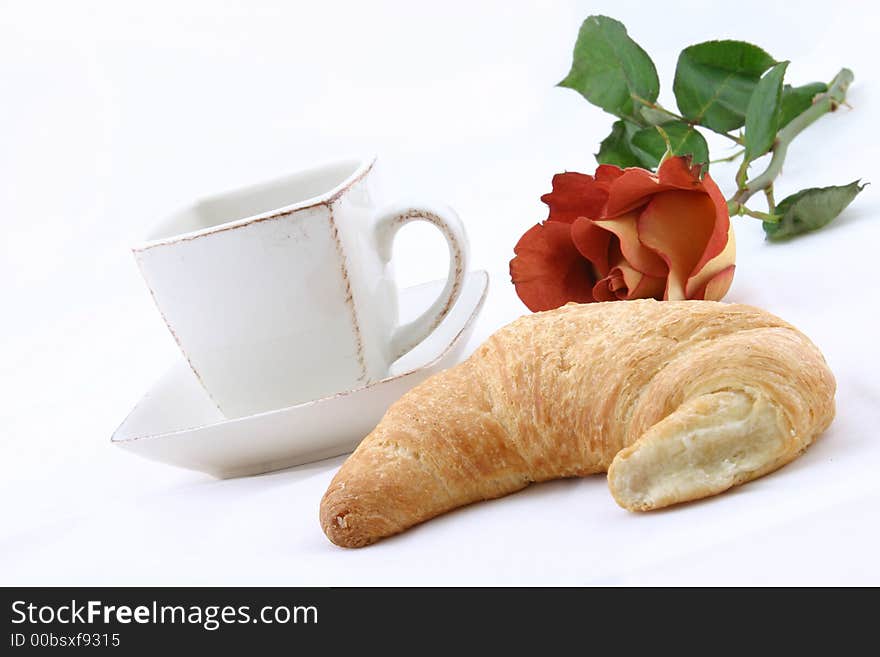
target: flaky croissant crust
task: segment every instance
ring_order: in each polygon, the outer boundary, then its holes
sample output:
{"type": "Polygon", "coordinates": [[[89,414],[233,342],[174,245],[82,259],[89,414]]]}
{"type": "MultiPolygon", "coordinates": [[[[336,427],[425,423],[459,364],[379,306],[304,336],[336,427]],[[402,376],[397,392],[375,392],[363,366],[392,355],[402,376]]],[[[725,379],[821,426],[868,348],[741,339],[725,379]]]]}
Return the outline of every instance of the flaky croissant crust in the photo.
{"type": "Polygon", "coordinates": [[[366,545],[457,507],[517,491],[533,482],[609,471],[609,487],[620,505],[632,510],[647,510],[711,495],[769,472],[794,459],[829,425],[834,415],[834,379],[818,349],[793,326],[759,308],[714,302],[638,300],[569,306],[520,318],[492,335],[468,360],[425,381],[398,400],[338,471],[321,501],[320,518],[324,532],[333,543],[351,548],[366,545]]]}

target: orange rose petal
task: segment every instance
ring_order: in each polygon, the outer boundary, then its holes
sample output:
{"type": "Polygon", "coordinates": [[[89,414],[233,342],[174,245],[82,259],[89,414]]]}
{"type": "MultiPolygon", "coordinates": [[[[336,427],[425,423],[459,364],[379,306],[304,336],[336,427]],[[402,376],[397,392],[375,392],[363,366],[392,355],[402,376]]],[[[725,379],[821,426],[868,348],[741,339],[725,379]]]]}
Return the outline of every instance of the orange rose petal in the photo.
{"type": "Polygon", "coordinates": [[[655,175],[644,169],[632,168],[624,171],[624,173],[612,182],[609,189],[609,197],[605,210],[604,217],[614,217],[630,211],[644,204],[649,197],[659,191],[659,181],[655,175]]]}
{"type": "Polygon", "coordinates": [[[696,299],[717,301],[722,299],[729,289],[733,281],[735,270],[735,265],[730,265],[716,274],[706,284],[703,289],[698,290],[696,295],[692,298],[696,299]]]}
{"type": "Polygon", "coordinates": [[[629,293],[624,299],[638,299],[653,298],[658,300],[662,300],[664,295],[667,282],[665,277],[656,277],[643,274],[637,285],[629,288],[629,293]]]}
{"type": "Polygon", "coordinates": [[[671,188],[684,190],[699,191],[703,190],[702,182],[699,176],[700,172],[700,167],[691,165],[689,158],[683,157],[672,157],[667,159],[662,163],[657,172],[657,176],[661,185],[665,185],[671,188]]]}
{"type": "Polygon", "coordinates": [[[593,176],[572,172],[554,175],[552,192],[541,197],[550,208],[548,221],[529,230],[518,242],[509,270],[520,299],[533,311],[556,308],[570,301],[599,301],[653,297],[673,299],[694,298],[721,299],[731,285],[735,268],[735,242],[725,199],[711,177],[699,178],[700,169],[685,158],[676,157],[665,160],[656,174],[640,168],[622,169],[609,165],[600,165],[593,176]]]}
{"type": "Polygon", "coordinates": [[[644,298],[652,298],[661,299],[666,285],[665,277],[646,276],[623,261],[620,264],[612,268],[607,275],[596,283],[593,288],[594,298],[599,301],[626,300],[644,298]]]}
{"type": "Polygon", "coordinates": [[[734,264],[736,259],[736,244],[733,226],[729,225],[726,242],[723,251],[703,265],[698,264],[685,286],[685,293],[688,299],[699,299],[709,280],[715,276],[721,271],[734,264]]]}
{"type": "Polygon", "coordinates": [[[600,215],[608,197],[608,183],[597,183],[592,176],[574,172],[568,172],[554,175],[552,182],[552,192],[542,196],[541,200],[550,207],[548,220],[568,223],[572,223],[577,217],[582,216],[594,217],[600,215]]]}
{"type": "Polygon", "coordinates": [[[702,191],[702,184],[699,178],[699,170],[689,165],[687,158],[673,156],[662,163],[656,175],[644,169],[634,168],[625,170],[623,174],[612,182],[609,191],[609,198],[605,211],[604,217],[613,217],[630,211],[643,205],[649,201],[651,196],[658,193],[677,189],[691,191],[702,191]]]}
{"type": "Polygon", "coordinates": [[[672,300],[685,299],[687,281],[704,252],[707,242],[712,234],[716,218],[714,203],[707,194],[681,191],[668,191],[656,195],[645,208],[638,221],[638,230],[641,243],[658,253],[666,263],[669,269],[665,298],[672,300]]]}
{"type": "Polygon", "coordinates": [[[535,226],[525,233],[514,248],[515,256],[510,263],[510,274],[518,295],[525,305],[534,312],[556,308],[570,301],[581,302],[593,302],[592,289],[595,279],[590,263],[576,249],[571,239],[571,228],[568,224],[557,222],[547,222],[535,226]]]}
{"type": "Polygon", "coordinates": [[[619,272],[623,279],[624,285],[627,290],[637,287],[644,275],[625,262],[621,262],[615,269],[619,272]]]}
{"type": "Polygon", "coordinates": [[[596,220],[592,223],[618,236],[623,257],[639,272],[653,276],[666,276],[667,268],[662,258],[653,251],[643,245],[639,239],[638,228],[638,213],[634,211],[621,216],[603,220],[596,220]]]}
{"type": "Polygon", "coordinates": [[[610,233],[603,231],[609,238],[607,253],[609,268],[601,280],[598,280],[593,287],[592,292],[596,301],[611,301],[618,300],[617,291],[623,289],[625,294],[626,289],[626,285],[620,265],[625,264],[618,240],[610,233]]]}
{"type": "Polygon", "coordinates": [[[715,209],[715,223],[704,252],[692,271],[692,275],[696,275],[714,258],[723,252],[733,238],[733,234],[726,200],[714,180],[707,173],[702,182],[704,190],[712,201],[715,209]]]}
{"type": "Polygon", "coordinates": [[[628,263],[622,262],[616,268],[622,276],[626,288],[615,290],[617,298],[623,300],[653,297],[662,298],[666,284],[665,266],[662,277],[649,276],[639,271],[628,263]]]}
{"type": "Polygon", "coordinates": [[[625,284],[622,276],[615,267],[607,276],[600,280],[593,286],[592,293],[596,301],[602,302],[619,300],[616,291],[622,287],[625,289],[625,284]]]}
{"type": "Polygon", "coordinates": [[[571,239],[579,252],[592,263],[600,276],[604,276],[609,270],[611,266],[609,262],[609,247],[613,234],[598,226],[588,219],[580,216],[571,226],[571,239]]]}

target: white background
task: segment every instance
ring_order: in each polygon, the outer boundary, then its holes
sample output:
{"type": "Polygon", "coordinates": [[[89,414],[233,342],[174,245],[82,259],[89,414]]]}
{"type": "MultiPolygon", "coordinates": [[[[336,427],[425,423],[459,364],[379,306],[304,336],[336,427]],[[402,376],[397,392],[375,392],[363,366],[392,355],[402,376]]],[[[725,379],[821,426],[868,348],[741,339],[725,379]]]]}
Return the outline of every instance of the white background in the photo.
{"type": "MultiPolygon", "coordinates": [[[[161,216],[197,196],[265,179],[352,152],[376,151],[394,193],[443,199],[458,209],[470,232],[474,265],[494,272],[493,287],[473,343],[524,311],[506,277],[507,260],[519,235],[547,214],[539,199],[557,170],[588,170],[612,120],[571,91],[553,87],[566,74],[579,23],[592,12],[618,17],[658,64],[664,101],[672,107],[671,82],[678,50],[694,42],[723,37],[747,39],[792,62],[787,78],[797,83],[830,79],[842,65],[855,70],[851,107],[821,120],[795,142],[778,185],[778,198],[806,186],[841,184],[860,178],[880,183],[877,118],[880,87],[874,3],[672,2],[469,2],[88,3],[0,2],[0,457],[0,584],[586,584],[590,583],[879,584],[880,425],[877,333],[878,187],[869,187],[832,228],[785,245],[766,245],[758,221],[738,218],[738,274],[728,299],[761,305],[797,324],[821,346],[838,378],[838,417],[830,431],[800,460],[769,477],[708,501],[647,515],[628,514],[613,504],[602,477],[540,485],[511,497],[461,510],[368,549],[348,552],[329,545],[317,524],[318,501],[341,458],[262,477],[225,481],[145,461],[111,447],[108,436],[154,380],[180,355],[145,291],[127,247],[161,216]]],[[[446,258],[437,234],[418,226],[406,228],[394,253],[403,285],[443,276],[446,258]]],[[[731,192],[732,170],[712,169],[725,192],[731,192]]]]}

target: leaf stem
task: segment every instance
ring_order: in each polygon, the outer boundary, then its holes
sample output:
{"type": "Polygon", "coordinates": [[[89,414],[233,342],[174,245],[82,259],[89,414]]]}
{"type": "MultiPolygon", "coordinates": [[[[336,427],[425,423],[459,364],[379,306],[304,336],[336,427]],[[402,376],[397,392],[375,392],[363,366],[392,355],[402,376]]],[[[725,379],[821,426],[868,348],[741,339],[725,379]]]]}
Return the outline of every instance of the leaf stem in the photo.
{"type": "Polygon", "coordinates": [[[729,133],[713,129],[707,126],[697,123],[690,121],[686,122],[693,126],[696,125],[706,128],[711,131],[732,141],[736,144],[741,146],[745,144],[742,138],[729,134],[729,133]]]}
{"type": "Polygon", "coordinates": [[[752,210],[744,206],[741,206],[741,213],[751,217],[756,218],[769,223],[778,223],[780,220],[780,216],[772,213],[768,213],[752,210]]]}
{"type": "Polygon", "coordinates": [[[776,206],[773,189],[773,185],[772,184],[763,190],[768,204],[768,209],[770,213],[774,213],[776,206]]]}
{"type": "Polygon", "coordinates": [[[744,215],[759,219],[765,222],[772,223],[776,223],[780,221],[781,217],[772,212],[766,213],[750,209],[744,205],[736,204],[730,200],[728,203],[728,209],[730,216],[742,216],[744,215]]]}
{"type": "Polygon", "coordinates": [[[778,133],[772,149],[773,155],[765,171],[758,176],[746,182],[732,197],[728,203],[733,207],[744,208],[744,203],[755,194],[772,186],[774,180],[780,172],[790,143],[801,132],[823,115],[836,110],[840,104],[845,103],[846,92],[854,77],[851,70],[844,68],[830,82],[828,91],[817,96],[810,107],[791,121],[778,133]]]}
{"type": "MultiPolygon", "coordinates": [[[[688,125],[693,128],[697,126],[703,127],[707,129],[731,140],[735,143],[742,146],[744,143],[742,139],[725,132],[712,129],[697,122],[689,120],[678,114],[669,110],[658,103],[652,102],[633,94],[632,98],[646,107],[651,109],[668,117],[672,120],[678,120],[688,125]]],[[[648,119],[650,124],[655,126],[659,125],[648,119]]]]}
{"type": "Polygon", "coordinates": [[[659,163],[658,164],[658,168],[666,160],[673,155],[673,148],[669,137],[666,131],[660,126],[655,126],[655,128],[661,136],[664,142],[665,142],[666,150],[659,163]]]}
{"type": "Polygon", "coordinates": [[[731,162],[744,154],[745,149],[740,149],[735,152],[729,156],[713,160],[710,161],[710,164],[713,164],[725,162],[731,162]]]}
{"type": "Polygon", "coordinates": [[[743,161],[738,169],[735,179],[737,184],[738,189],[741,190],[745,188],[747,184],[747,176],[749,161],[744,158],[743,161]]]}
{"type": "MultiPolygon", "coordinates": [[[[650,101],[635,94],[632,94],[632,98],[639,103],[659,113],[661,113],[667,116],[671,119],[687,122],[684,118],[662,106],[658,103],[650,101]]],[[[660,123],[656,123],[649,120],[650,125],[657,125],[660,123]]]]}

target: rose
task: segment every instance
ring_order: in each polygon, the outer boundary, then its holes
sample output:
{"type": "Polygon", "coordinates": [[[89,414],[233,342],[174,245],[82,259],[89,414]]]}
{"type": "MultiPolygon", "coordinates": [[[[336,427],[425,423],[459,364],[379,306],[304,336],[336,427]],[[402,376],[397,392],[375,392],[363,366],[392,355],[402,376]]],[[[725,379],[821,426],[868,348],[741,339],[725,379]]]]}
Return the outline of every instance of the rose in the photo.
{"type": "Polygon", "coordinates": [[[550,209],[548,220],[529,229],[516,244],[509,270],[518,295],[532,311],[550,310],[571,301],[586,302],[645,298],[668,299],[721,299],[730,287],[735,269],[735,242],[726,201],[714,181],[681,156],[665,159],[656,174],[641,168],[622,169],[611,165],[600,165],[593,176],[572,172],[554,175],[552,192],[541,197],[550,209]]]}

